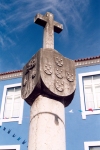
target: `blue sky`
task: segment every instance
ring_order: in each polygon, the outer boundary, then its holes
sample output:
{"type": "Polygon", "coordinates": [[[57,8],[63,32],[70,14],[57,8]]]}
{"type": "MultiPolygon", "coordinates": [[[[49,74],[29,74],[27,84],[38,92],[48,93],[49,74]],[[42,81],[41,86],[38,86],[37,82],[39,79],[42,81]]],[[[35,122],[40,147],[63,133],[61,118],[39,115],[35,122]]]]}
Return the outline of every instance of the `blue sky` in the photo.
{"type": "Polygon", "coordinates": [[[63,31],[59,34],[55,33],[55,49],[59,51],[62,55],[71,59],[76,59],[89,57],[96,56],[100,55],[100,0],[42,0],[44,1],[36,0],[0,0],[0,72],[5,72],[9,71],[22,69],[22,68],[31,57],[42,47],[43,35],[43,28],[40,26],[33,23],[33,19],[36,14],[40,13],[44,15],[46,12],[50,12],[54,14],[54,17],[56,21],[62,23],[64,27],[63,31]]]}

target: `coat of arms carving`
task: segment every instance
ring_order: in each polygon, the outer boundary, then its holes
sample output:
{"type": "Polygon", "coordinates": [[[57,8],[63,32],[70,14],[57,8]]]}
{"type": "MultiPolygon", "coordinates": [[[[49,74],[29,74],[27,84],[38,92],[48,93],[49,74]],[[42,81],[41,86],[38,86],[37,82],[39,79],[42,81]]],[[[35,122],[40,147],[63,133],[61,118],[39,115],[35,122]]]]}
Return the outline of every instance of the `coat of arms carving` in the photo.
{"type": "Polygon", "coordinates": [[[52,68],[50,64],[45,64],[44,67],[44,72],[49,75],[53,74],[52,73],[52,68]]]}
{"type": "Polygon", "coordinates": [[[61,73],[63,73],[62,70],[63,69],[59,69],[57,68],[55,72],[56,76],[61,79],[63,78],[63,74],[61,73]]]}
{"type": "Polygon", "coordinates": [[[73,73],[71,73],[67,71],[66,72],[66,77],[68,81],[73,82],[74,81],[74,77],[73,73]]]}
{"type": "Polygon", "coordinates": [[[65,106],[67,106],[70,102],[70,100],[67,100],[68,97],[72,95],[73,97],[74,93],[76,84],[75,76],[75,72],[74,61],[71,60],[64,57],[54,49],[47,48],[45,49],[40,49],[36,55],[32,57],[32,58],[26,65],[23,70],[22,91],[22,97],[31,105],[37,96],[40,94],[53,96],[56,99],[65,99],[65,106]],[[34,98],[33,100],[33,96],[34,94],[34,98]],[[27,100],[28,98],[28,102],[27,100]],[[29,100],[30,98],[30,102],[29,100]]]}
{"type": "Polygon", "coordinates": [[[57,65],[61,67],[62,65],[63,67],[63,59],[60,57],[56,56],[55,58],[55,62],[57,65]]]}
{"type": "Polygon", "coordinates": [[[55,81],[55,86],[58,91],[62,92],[64,89],[64,82],[62,81],[57,81],[59,80],[55,81]]]}

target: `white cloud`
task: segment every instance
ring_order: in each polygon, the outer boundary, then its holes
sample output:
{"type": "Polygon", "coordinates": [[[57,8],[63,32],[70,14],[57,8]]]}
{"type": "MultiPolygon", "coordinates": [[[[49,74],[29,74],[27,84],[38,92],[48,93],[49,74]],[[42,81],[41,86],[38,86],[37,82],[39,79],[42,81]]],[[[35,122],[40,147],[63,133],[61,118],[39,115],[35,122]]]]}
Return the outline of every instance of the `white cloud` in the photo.
{"type": "Polygon", "coordinates": [[[24,29],[25,28],[30,24],[32,23],[32,19],[36,13],[44,13],[49,10],[51,10],[59,20],[61,20],[66,27],[69,22],[74,26],[77,26],[82,21],[81,12],[86,9],[88,4],[89,0],[80,1],[80,0],[46,0],[42,1],[38,0],[37,1],[29,0],[16,0],[6,6],[5,4],[2,6],[5,10],[7,6],[7,10],[8,9],[12,11],[8,11],[8,12],[4,17],[2,21],[3,22],[7,24],[10,22],[15,23],[15,28],[16,30],[20,30],[20,27],[24,29]],[[79,9],[80,8],[82,9],[79,9]]]}
{"type": "Polygon", "coordinates": [[[4,41],[1,35],[0,38],[0,44],[2,48],[4,45],[4,41]]]}
{"type": "MultiPolygon", "coordinates": [[[[24,30],[28,26],[33,23],[33,18],[37,13],[41,13],[43,14],[48,11],[50,11],[53,13],[54,13],[56,20],[62,23],[63,23],[66,36],[68,33],[68,25],[71,24],[74,28],[78,30],[81,28],[82,21],[82,15],[86,12],[88,4],[89,4],[89,0],[79,1],[81,0],[42,0],[44,1],[36,0],[37,1],[29,0],[15,0],[17,1],[12,1],[12,2],[7,4],[3,2],[1,3],[0,1],[0,6],[2,9],[0,10],[6,10],[6,14],[4,14],[4,11],[2,11],[1,16],[0,26],[4,28],[4,29],[8,34],[11,32],[24,30]]],[[[4,44],[4,32],[0,40],[1,45],[3,46],[4,44]]],[[[9,38],[8,40],[6,39],[8,41],[11,43],[12,44],[14,44],[12,39],[9,38]]],[[[5,36],[7,36],[6,34],[5,36]]]]}
{"type": "MultiPolygon", "coordinates": [[[[12,57],[12,58],[14,61],[15,66],[17,66],[17,67],[22,69],[25,64],[25,63],[21,61],[23,60],[20,60],[18,56],[16,56],[12,53],[10,53],[12,57]]],[[[14,69],[15,71],[15,68],[14,69]]]]}
{"type": "Polygon", "coordinates": [[[3,49],[7,46],[11,45],[15,45],[15,43],[12,39],[7,36],[3,35],[5,34],[0,33],[1,34],[0,37],[0,47],[4,48],[3,49]]]}
{"type": "Polygon", "coordinates": [[[2,1],[0,4],[0,9],[9,9],[9,6],[8,5],[4,3],[2,5],[2,1]]]}

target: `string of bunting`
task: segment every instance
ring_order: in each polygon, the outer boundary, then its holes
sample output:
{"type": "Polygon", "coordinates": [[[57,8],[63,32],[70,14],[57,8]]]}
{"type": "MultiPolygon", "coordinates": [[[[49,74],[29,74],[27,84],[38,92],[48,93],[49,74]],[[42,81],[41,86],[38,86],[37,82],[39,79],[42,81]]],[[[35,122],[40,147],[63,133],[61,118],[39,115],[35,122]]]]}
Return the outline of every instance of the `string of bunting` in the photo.
{"type": "MultiPolygon", "coordinates": [[[[6,131],[6,129],[8,134],[12,133],[11,132],[11,129],[8,130],[5,128],[7,127],[3,127],[3,131],[6,131]]],[[[22,142],[23,145],[27,143],[26,139],[25,141],[24,139],[22,142]]],[[[22,138],[21,137],[17,137],[17,141],[20,141],[22,138]]],[[[16,135],[15,132],[12,136],[13,138],[17,136],[16,135]]],[[[1,129],[1,125],[0,127],[1,129]]],[[[27,147],[28,147],[28,146],[27,145],[27,147]]]]}
{"type": "MultiPolygon", "coordinates": [[[[93,110],[94,109],[90,108],[87,110],[93,112],[93,110]]],[[[70,113],[74,113],[72,108],[69,112],[70,113]]],[[[82,110],[77,110],[82,113],[83,112],[84,114],[84,111],[82,110]]]]}

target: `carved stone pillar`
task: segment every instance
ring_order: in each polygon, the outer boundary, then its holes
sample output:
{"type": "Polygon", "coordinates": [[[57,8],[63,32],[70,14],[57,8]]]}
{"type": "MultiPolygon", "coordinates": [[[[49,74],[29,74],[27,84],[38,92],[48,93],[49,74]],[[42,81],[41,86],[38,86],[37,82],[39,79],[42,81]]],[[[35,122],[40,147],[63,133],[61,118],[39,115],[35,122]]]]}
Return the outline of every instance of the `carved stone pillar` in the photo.
{"type": "Polygon", "coordinates": [[[35,21],[36,23],[41,25],[45,28],[44,33],[44,48],[41,48],[29,61],[23,68],[22,89],[21,88],[22,97],[30,106],[31,104],[30,122],[29,141],[28,150],[66,150],[65,143],[65,126],[64,107],[67,107],[71,102],[73,98],[75,90],[76,83],[75,74],[75,68],[74,61],[71,60],[62,56],[59,52],[54,49],[53,48],[53,31],[57,32],[57,33],[61,32],[62,28],[62,25],[53,20],[53,14],[49,13],[45,13],[47,14],[43,16],[39,14],[35,17],[35,21]]]}

